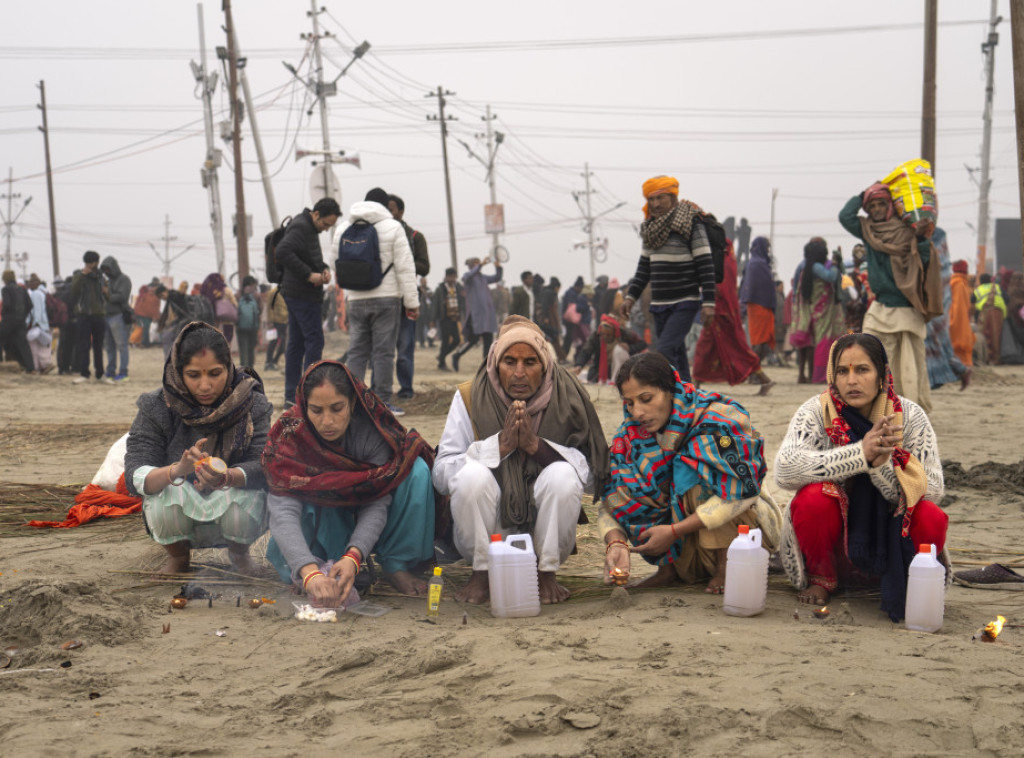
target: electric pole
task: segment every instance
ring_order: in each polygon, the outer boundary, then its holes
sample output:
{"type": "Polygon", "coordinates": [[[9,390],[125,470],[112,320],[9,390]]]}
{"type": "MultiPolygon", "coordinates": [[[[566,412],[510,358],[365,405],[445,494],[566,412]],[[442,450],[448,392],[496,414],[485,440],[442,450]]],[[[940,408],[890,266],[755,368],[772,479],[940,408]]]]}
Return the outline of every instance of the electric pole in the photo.
{"type": "Polygon", "coordinates": [[[229,69],[229,99],[232,115],[232,134],[236,204],[235,234],[237,243],[238,261],[238,275],[240,280],[249,275],[248,230],[244,194],[242,153],[241,148],[241,104],[237,97],[238,81],[238,65],[237,56],[234,46],[234,31],[230,0],[223,0],[226,24],[225,32],[227,36],[228,50],[227,64],[229,69]]]}
{"type": "Polygon", "coordinates": [[[17,215],[13,215],[12,201],[21,198],[21,193],[13,193],[13,169],[9,167],[9,175],[7,180],[8,188],[7,193],[0,195],[0,199],[7,199],[7,211],[5,215],[0,211],[4,226],[5,248],[5,260],[4,269],[12,269],[11,242],[13,235],[13,226],[31,201],[31,197],[27,198],[18,211],[17,215]]]}
{"type": "Polygon", "coordinates": [[[596,282],[595,262],[602,262],[606,261],[606,254],[607,240],[599,244],[595,244],[594,233],[594,223],[596,219],[614,211],[626,204],[622,202],[596,215],[592,215],[591,196],[595,191],[590,188],[590,178],[593,174],[589,170],[589,163],[585,163],[585,169],[582,175],[585,180],[585,190],[581,192],[571,192],[583,216],[583,229],[588,235],[588,242],[575,244],[574,248],[586,246],[588,251],[591,283],[596,282]],[[602,254],[601,260],[597,261],[597,254],[599,250],[602,254]],[[581,200],[581,196],[585,197],[585,207],[581,200]]]}
{"type": "MultiPolygon", "coordinates": [[[[225,255],[221,201],[219,187],[218,169],[222,163],[222,151],[215,146],[213,120],[212,97],[216,90],[217,72],[208,73],[206,54],[203,8],[201,3],[197,5],[201,62],[198,67],[194,61],[190,62],[193,75],[202,92],[201,98],[203,103],[206,146],[206,156],[201,169],[201,185],[207,189],[210,211],[210,223],[215,251],[217,271],[223,276],[225,272],[225,255]]],[[[166,267],[164,275],[169,275],[166,267]]]]}
{"type": "MultiPolygon", "coordinates": [[[[1013,52],[1013,63],[1015,103],[1015,117],[1017,144],[1019,201],[1021,205],[1021,216],[1024,220],[1024,0],[1010,0],[1011,16],[1011,45],[1013,52]]],[[[1024,251],[1024,226],[1022,226],[1022,251],[1024,251]]]]}
{"type": "Polygon", "coordinates": [[[492,127],[492,123],[496,116],[491,113],[490,105],[486,105],[486,115],[480,117],[486,124],[486,133],[474,135],[479,139],[484,137],[488,156],[486,160],[477,155],[467,143],[461,139],[457,141],[466,148],[468,155],[480,162],[487,171],[485,179],[488,183],[490,194],[490,204],[485,210],[485,226],[492,227],[490,232],[492,239],[491,255],[493,261],[501,260],[498,253],[502,248],[499,235],[504,232],[504,212],[503,207],[498,205],[496,195],[495,162],[497,152],[504,139],[505,135],[501,132],[495,132],[492,127]],[[500,229],[498,223],[500,219],[500,229]]]}
{"type": "Polygon", "coordinates": [[[436,93],[429,93],[424,97],[438,97],[439,116],[427,115],[427,119],[438,121],[440,125],[441,138],[448,220],[450,249],[452,265],[457,270],[458,266],[451,189],[447,148],[447,120],[458,120],[451,116],[445,116],[444,109],[446,103],[445,95],[454,96],[454,92],[444,90],[442,86],[438,86],[436,93]]]}
{"type": "Polygon", "coordinates": [[[178,240],[177,236],[170,235],[170,223],[169,215],[165,214],[165,220],[164,224],[165,228],[164,236],[159,239],[165,244],[163,256],[155,247],[152,242],[148,242],[151,248],[161,262],[163,267],[163,277],[170,277],[170,264],[193,248],[194,244],[189,245],[179,253],[173,256],[170,255],[170,242],[178,240]]]}
{"type": "Polygon", "coordinates": [[[774,245],[775,214],[777,197],[779,192],[778,188],[773,188],[771,196],[771,209],[770,222],[769,241],[770,259],[772,263],[773,272],[773,277],[777,275],[775,268],[775,261],[776,259],[774,245]]]}
{"type": "Polygon", "coordinates": [[[922,123],[921,152],[922,158],[931,164],[933,178],[936,173],[936,73],[937,47],[937,0],[925,0],[924,76],[922,108],[922,123]]]}
{"type": "Polygon", "coordinates": [[[977,273],[984,273],[987,269],[987,245],[989,226],[990,157],[991,149],[992,111],[994,92],[994,77],[995,51],[998,40],[997,27],[1001,20],[997,13],[997,0],[992,0],[991,4],[989,33],[986,42],[982,44],[982,51],[986,58],[986,80],[985,101],[983,117],[983,139],[981,151],[981,163],[979,193],[979,204],[977,228],[977,273]]]}
{"type": "Polygon", "coordinates": [[[50,153],[48,126],[45,92],[45,81],[41,80],[39,84],[41,99],[42,125],[41,130],[44,137],[44,144],[49,212],[49,218],[51,241],[51,253],[53,272],[55,279],[59,274],[59,264],[57,234],[55,215],[52,172],[50,153]]]}

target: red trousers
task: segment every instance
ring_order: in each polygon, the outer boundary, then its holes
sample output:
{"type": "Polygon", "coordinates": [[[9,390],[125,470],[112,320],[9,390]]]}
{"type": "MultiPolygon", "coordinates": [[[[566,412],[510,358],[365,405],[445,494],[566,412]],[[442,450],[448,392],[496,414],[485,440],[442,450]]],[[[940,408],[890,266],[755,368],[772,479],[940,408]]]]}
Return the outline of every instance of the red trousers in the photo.
{"type": "MultiPolygon", "coordinates": [[[[804,559],[809,581],[832,592],[837,588],[839,573],[852,574],[856,572],[846,555],[846,526],[839,499],[822,491],[824,483],[813,483],[805,486],[799,490],[790,505],[792,523],[804,559]]],[[[913,510],[910,523],[910,537],[915,544],[934,544],[940,554],[944,547],[949,517],[933,502],[921,499],[913,510]]]]}

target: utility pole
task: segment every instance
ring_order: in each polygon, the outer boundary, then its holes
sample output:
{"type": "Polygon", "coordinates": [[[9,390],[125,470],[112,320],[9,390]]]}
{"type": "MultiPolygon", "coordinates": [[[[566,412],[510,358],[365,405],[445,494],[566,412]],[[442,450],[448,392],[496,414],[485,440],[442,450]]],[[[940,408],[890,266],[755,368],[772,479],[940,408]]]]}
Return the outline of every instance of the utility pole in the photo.
{"type": "MultiPolygon", "coordinates": [[[[501,230],[496,227],[490,232],[492,239],[491,255],[493,260],[502,260],[498,255],[502,248],[499,235],[504,231],[504,210],[498,205],[496,195],[495,160],[497,152],[504,139],[505,135],[501,132],[493,132],[492,123],[496,116],[491,113],[490,105],[486,105],[486,115],[480,117],[486,124],[486,133],[474,135],[479,139],[483,137],[486,141],[487,155],[486,160],[477,155],[467,143],[459,138],[458,142],[466,149],[469,156],[480,162],[487,171],[485,179],[489,185],[490,197],[490,204],[487,208],[500,209],[501,230]]],[[[491,217],[485,209],[485,223],[494,224],[498,217],[491,217]]]]}
{"type": "Polygon", "coordinates": [[[595,244],[594,235],[594,224],[595,220],[616,210],[627,203],[622,202],[596,215],[592,214],[591,196],[595,191],[590,188],[590,178],[593,174],[589,170],[589,163],[587,162],[582,176],[585,180],[585,190],[581,192],[573,191],[572,195],[584,218],[583,230],[588,233],[588,241],[584,243],[578,243],[574,245],[574,249],[585,245],[588,251],[591,283],[596,282],[595,262],[604,262],[607,254],[601,256],[601,260],[597,261],[597,251],[606,252],[607,240],[600,244],[595,244]],[[581,200],[581,196],[585,197],[585,207],[581,200]]]}
{"type": "Polygon", "coordinates": [[[778,188],[773,188],[771,198],[771,209],[770,222],[769,241],[770,259],[772,263],[774,277],[777,273],[775,270],[775,261],[776,259],[774,245],[775,214],[777,197],[779,192],[778,188]]]}
{"type": "Polygon", "coordinates": [[[922,116],[921,154],[923,159],[931,164],[933,178],[936,173],[936,74],[937,48],[937,0],[925,0],[924,76],[922,116]]]}
{"type": "Polygon", "coordinates": [[[242,156],[241,147],[241,112],[240,103],[237,97],[238,81],[238,65],[237,56],[234,46],[234,30],[231,9],[231,0],[223,0],[224,6],[228,52],[227,64],[229,68],[229,99],[232,115],[232,133],[236,204],[235,234],[238,254],[238,275],[240,280],[249,275],[248,232],[244,193],[242,156]]]}
{"type": "MultiPolygon", "coordinates": [[[[201,88],[204,113],[204,120],[206,143],[206,156],[201,171],[201,182],[203,187],[207,189],[210,211],[210,224],[214,242],[217,270],[223,277],[225,273],[225,255],[221,201],[219,187],[218,169],[222,162],[222,151],[215,146],[213,120],[212,97],[216,90],[217,72],[208,73],[206,54],[203,8],[201,3],[197,5],[199,31],[201,64],[197,66],[194,61],[190,63],[194,78],[201,88]]],[[[169,273],[165,267],[165,277],[169,273]]]]}
{"type": "MultiPolygon", "coordinates": [[[[1015,103],[1015,115],[1017,146],[1018,170],[1018,188],[1021,207],[1021,218],[1024,219],[1024,0],[1010,0],[1011,16],[1011,45],[1013,52],[1013,63],[1015,103]]],[[[1024,251],[1024,225],[1022,225],[1022,251],[1024,251]]]]}
{"type": "Polygon", "coordinates": [[[323,63],[320,43],[321,35],[318,19],[317,0],[311,0],[311,11],[307,14],[312,18],[315,71],[316,75],[315,93],[319,109],[322,136],[323,166],[318,170],[322,172],[324,197],[331,197],[340,202],[340,189],[332,168],[333,158],[330,147],[329,127],[326,100],[327,96],[336,95],[336,85],[332,82],[330,86],[326,86],[323,77],[323,63]]]}
{"type": "Polygon", "coordinates": [[[424,97],[438,97],[439,116],[427,115],[427,119],[438,121],[440,125],[441,138],[448,220],[450,249],[452,265],[457,270],[458,266],[451,189],[447,148],[447,120],[458,120],[451,116],[445,116],[444,109],[446,103],[445,95],[453,96],[457,93],[445,90],[439,84],[436,93],[429,93],[424,97]]]}
{"type": "Polygon", "coordinates": [[[7,199],[7,211],[5,216],[0,210],[0,216],[3,217],[5,243],[5,258],[4,269],[12,269],[11,242],[13,235],[13,226],[31,201],[31,197],[27,198],[24,202],[16,215],[13,215],[13,210],[12,206],[13,200],[21,198],[21,193],[13,193],[13,168],[9,168],[9,175],[7,180],[8,188],[7,193],[0,195],[0,199],[7,199]]]}
{"type": "MultiPolygon", "coordinates": [[[[267,165],[259,132],[255,109],[246,72],[247,58],[239,57],[238,62],[240,80],[251,129],[263,186],[267,202],[272,228],[278,228],[279,220],[269,171],[267,165]]],[[[236,57],[241,55],[236,32],[232,27],[232,37],[236,57]]]]}
{"type": "Polygon", "coordinates": [[[173,256],[170,255],[170,242],[178,240],[177,236],[170,235],[170,223],[169,215],[165,214],[165,220],[164,224],[165,228],[164,236],[159,239],[164,242],[164,254],[162,255],[150,241],[148,243],[153,251],[161,262],[163,267],[163,277],[170,277],[170,264],[193,248],[194,244],[189,245],[179,253],[173,256]]]}
{"type": "Polygon", "coordinates": [[[45,93],[45,81],[41,80],[39,84],[41,99],[42,125],[41,130],[44,137],[44,144],[49,212],[49,218],[51,241],[51,257],[54,277],[59,276],[59,264],[57,234],[55,215],[52,172],[49,141],[47,113],[45,93]]]}
{"type": "Polygon", "coordinates": [[[995,52],[998,41],[997,27],[1001,20],[997,13],[998,0],[992,0],[990,12],[990,27],[986,42],[982,44],[982,51],[986,58],[986,79],[985,102],[983,117],[983,139],[981,151],[981,161],[977,231],[977,273],[984,273],[987,269],[987,244],[989,228],[990,155],[991,150],[992,114],[994,91],[994,76],[995,52]]]}

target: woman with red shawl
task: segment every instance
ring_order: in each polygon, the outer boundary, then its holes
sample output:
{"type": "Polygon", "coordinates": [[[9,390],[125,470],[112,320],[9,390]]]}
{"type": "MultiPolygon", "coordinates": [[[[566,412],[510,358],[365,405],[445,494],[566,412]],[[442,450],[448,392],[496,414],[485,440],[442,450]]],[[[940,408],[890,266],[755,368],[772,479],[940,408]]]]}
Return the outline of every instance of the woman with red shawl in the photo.
{"type": "Polygon", "coordinates": [[[296,582],[318,605],[335,606],[348,597],[361,566],[374,551],[387,579],[401,593],[413,595],[425,594],[426,585],[416,574],[433,562],[434,494],[431,479],[432,451],[417,432],[404,430],[382,401],[339,362],[322,361],[310,366],[296,391],[296,403],[272,427],[262,460],[270,493],[268,500],[272,538],[266,555],[284,580],[296,582]]]}
{"type": "Polygon", "coordinates": [[[716,287],[714,318],[703,327],[697,342],[692,375],[695,383],[727,381],[731,385],[736,385],[751,377],[761,386],[758,395],[767,395],[774,383],[761,368],[760,359],[750,348],[742,326],[737,290],[737,265],[731,241],[727,241],[723,279],[716,287]]]}

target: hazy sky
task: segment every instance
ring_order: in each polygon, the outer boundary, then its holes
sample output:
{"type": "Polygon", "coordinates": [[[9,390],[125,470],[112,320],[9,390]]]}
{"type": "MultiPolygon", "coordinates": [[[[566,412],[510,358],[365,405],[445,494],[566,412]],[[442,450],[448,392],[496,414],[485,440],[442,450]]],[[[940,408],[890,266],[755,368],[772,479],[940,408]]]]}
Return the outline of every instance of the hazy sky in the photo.
{"type": "MultiPolygon", "coordinates": [[[[609,239],[608,260],[596,270],[626,280],[636,264],[642,181],[661,172],[679,177],[683,194],[719,216],[748,217],[755,233],[768,235],[772,190],[777,187],[775,250],[782,276],[788,280],[808,238],[817,234],[848,251],[853,243],[835,219],[843,202],[908,158],[919,157],[924,2],[610,2],[423,2],[353,3],[325,0],[319,22],[334,38],[324,40],[325,75],[333,80],[364,38],[374,47],[338,81],[339,94],[329,100],[332,148],[360,155],[363,167],[337,166],[344,211],[374,185],[406,198],[406,219],[429,239],[434,284],[450,260],[438,124],[425,119],[438,105],[427,93],[442,85],[449,90],[451,162],[458,260],[486,253],[491,240],[483,233],[484,170],[456,140],[466,140],[481,155],[484,106],[492,103],[496,129],[507,134],[497,159],[497,198],[506,205],[509,284],[526,268],[567,281],[590,272],[585,251],[572,246],[586,238],[572,192],[584,190],[583,165],[591,164],[594,213],[627,203],[598,223],[598,235],[609,239]]],[[[176,278],[197,281],[214,269],[214,249],[200,167],[205,154],[201,105],[188,61],[200,59],[195,3],[55,0],[49,3],[5,2],[0,27],[0,176],[13,168],[14,192],[33,199],[14,228],[13,253],[29,253],[28,271],[52,277],[38,82],[46,80],[61,267],[67,276],[88,248],[115,255],[138,286],[161,270],[150,241],[162,251],[165,213],[171,219],[171,254],[194,245],[172,268],[176,278]]],[[[310,160],[294,161],[294,148],[320,148],[320,122],[304,87],[281,64],[285,60],[309,76],[310,3],[299,0],[235,0],[235,17],[280,214],[294,214],[309,204],[310,160]]],[[[979,167],[984,93],[983,43],[989,2],[939,2],[937,194],[953,257],[974,259],[978,192],[965,167],[979,167]]],[[[1019,217],[1008,2],[999,2],[1004,20],[997,50],[992,163],[992,217],[1019,217]]],[[[244,168],[247,210],[255,216],[250,258],[260,268],[269,215],[247,129],[244,168]]],[[[219,172],[229,273],[237,270],[230,220],[235,204],[230,145],[217,138],[227,160],[219,172]]],[[[212,49],[225,44],[220,1],[204,3],[209,66],[223,73],[212,49]]],[[[225,120],[227,94],[221,86],[215,98],[215,121],[225,120]]]]}

